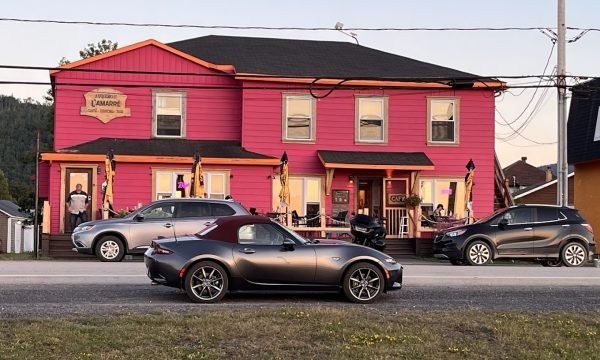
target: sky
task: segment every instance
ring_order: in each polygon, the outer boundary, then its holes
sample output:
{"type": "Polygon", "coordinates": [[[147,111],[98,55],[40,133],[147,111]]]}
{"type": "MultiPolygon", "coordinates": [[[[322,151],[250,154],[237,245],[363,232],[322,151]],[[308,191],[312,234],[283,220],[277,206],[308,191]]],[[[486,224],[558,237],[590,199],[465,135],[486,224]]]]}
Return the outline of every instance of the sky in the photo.
{"type": "MultiPolygon", "coordinates": [[[[148,0],[87,2],[79,1],[20,1],[4,1],[0,17],[84,21],[213,25],[306,27],[332,27],[339,21],[346,27],[556,27],[557,0],[514,0],[492,1],[468,0],[378,1],[334,0],[272,1],[262,0],[248,1],[234,0],[215,2],[184,0],[160,1],[148,0]]],[[[391,32],[357,31],[360,45],[484,76],[541,74],[552,48],[551,40],[539,31],[477,32],[391,32]]],[[[152,38],[164,43],[211,34],[339,41],[354,41],[348,37],[336,31],[312,31],[218,30],[121,27],[19,23],[0,21],[1,46],[0,65],[55,66],[62,57],[74,60],[79,58],[78,53],[86,44],[104,39],[116,41],[121,46],[152,38]]],[[[557,103],[555,90],[512,89],[496,98],[496,151],[503,167],[525,156],[535,166],[556,162],[557,103]],[[539,145],[520,137],[508,141],[502,140],[512,133],[500,116],[517,128],[531,118],[521,135],[538,143],[551,143],[546,145],[539,145]],[[538,109],[533,113],[534,105],[539,103],[538,109]]],[[[574,75],[598,76],[597,60],[600,56],[600,32],[591,32],[567,46],[567,73],[574,75]]],[[[567,27],[600,27],[598,17],[600,2],[591,0],[567,0],[567,27]]],[[[14,85],[0,85],[0,94],[41,101],[48,86],[14,85]]],[[[0,81],[49,81],[48,71],[20,71],[0,69],[0,81]]],[[[556,63],[556,48],[546,71],[551,72],[556,63]]],[[[579,32],[569,31],[566,38],[574,38],[579,32]]]]}

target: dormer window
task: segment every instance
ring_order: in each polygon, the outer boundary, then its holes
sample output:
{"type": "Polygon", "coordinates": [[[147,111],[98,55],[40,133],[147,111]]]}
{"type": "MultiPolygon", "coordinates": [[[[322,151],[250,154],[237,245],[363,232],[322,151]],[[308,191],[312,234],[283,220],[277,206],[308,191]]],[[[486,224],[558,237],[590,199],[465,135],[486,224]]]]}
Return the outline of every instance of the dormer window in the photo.
{"type": "Polygon", "coordinates": [[[185,137],[185,113],[186,97],[184,92],[170,91],[165,92],[154,92],[153,101],[153,134],[155,137],[178,138],[185,137]]]}

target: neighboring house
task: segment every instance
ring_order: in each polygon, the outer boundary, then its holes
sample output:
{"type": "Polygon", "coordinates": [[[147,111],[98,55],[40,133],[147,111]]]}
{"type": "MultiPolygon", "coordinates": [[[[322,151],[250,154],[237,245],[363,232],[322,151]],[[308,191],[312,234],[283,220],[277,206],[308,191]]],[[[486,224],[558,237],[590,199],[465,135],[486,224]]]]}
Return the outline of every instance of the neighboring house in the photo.
{"type": "Polygon", "coordinates": [[[50,186],[41,195],[50,201],[50,233],[58,234],[70,231],[65,213],[65,197],[79,182],[90,196],[91,218],[100,218],[105,153],[113,149],[117,165],[114,189],[114,209],[130,208],[157,199],[181,196],[181,187],[189,183],[193,153],[201,153],[207,197],[223,198],[228,195],[261,213],[286,210],[279,208],[279,160],[285,150],[289,158],[291,202],[288,210],[303,216],[321,218],[306,224],[324,232],[331,218],[344,219],[347,214],[362,212],[387,218],[389,237],[423,235],[434,230],[425,223],[409,221],[404,197],[414,192],[424,199],[413,219],[429,213],[440,203],[456,217],[464,216],[466,163],[472,158],[476,166],[472,204],[477,218],[494,211],[494,93],[502,90],[504,84],[494,79],[481,79],[475,75],[345,42],[295,40],[218,36],[207,36],[168,44],[148,40],[100,55],[68,64],[51,73],[55,99],[54,151],[41,154],[50,186]]]}
{"type": "MultiPolygon", "coordinates": [[[[516,204],[540,204],[557,205],[557,180],[555,177],[553,180],[541,182],[541,183],[532,185],[523,189],[515,191],[512,195],[516,204]]],[[[568,192],[568,204],[573,207],[574,204],[574,191],[575,173],[573,172],[568,175],[568,192]]]]}
{"type": "Polygon", "coordinates": [[[0,200],[0,253],[17,252],[21,252],[25,250],[31,251],[33,250],[24,245],[27,244],[32,243],[33,232],[25,232],[22,225],[23,221],[29,219],[31,215],[19,208],[19,206],[7,200],[0,200]]]}
{"type": "Polygon", "coordinates": [[[504,176],[508,181],[508,185],[511,193],[530,187],[530,186],[542,183],[547,182],[553,179],[553,175],[550,169],[541,169],[532,165],[527,162],[527,157],[522,157],[521,159],[509,165],[503,169],[504,176]]]}
{"type": "Polygon", "coordinates": [[[577,175],[574,184],[574,204],[590,223],[597,233],[600,229],[600,193],[599,189],[600,179],[600,116],[599,112],[600,104],[600,79],[596,79],[573,87],[568,123],[567,141],[568,147],[568,164],[574,164],[577,175]]]}

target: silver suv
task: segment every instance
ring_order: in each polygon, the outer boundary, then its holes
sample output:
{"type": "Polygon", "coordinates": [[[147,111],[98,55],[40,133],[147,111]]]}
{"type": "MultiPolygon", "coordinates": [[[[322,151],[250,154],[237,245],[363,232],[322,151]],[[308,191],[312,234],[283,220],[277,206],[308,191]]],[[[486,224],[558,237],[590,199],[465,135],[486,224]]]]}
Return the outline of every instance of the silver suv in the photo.
{"type": "Polygon", "coordinates": [[[151,244],[152,240],[160,238],[169,238],[194,234],[202,230],[209,224],[221,216],[244,215],[249,215],[248,211],[240,204],[231,200],[203,199],[186,199],[168,199],[156,201],[122,218],[92,221],[81,224],[74,229],[72,236],[75,251],[80,253],[96,255],[100,261],[116,262],[121,261],[125,253],[143,253],[151,244]]]}

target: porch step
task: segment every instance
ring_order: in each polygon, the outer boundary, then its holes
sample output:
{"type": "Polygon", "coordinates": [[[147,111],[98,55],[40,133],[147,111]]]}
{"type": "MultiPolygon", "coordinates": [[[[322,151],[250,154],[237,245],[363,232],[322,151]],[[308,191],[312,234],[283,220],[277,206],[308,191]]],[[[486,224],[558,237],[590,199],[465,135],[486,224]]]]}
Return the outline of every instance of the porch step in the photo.
{"type": "Polygon", "coordinates": [[[415,239],[386,239],[386,244],[385,253],[393,257],[398,257],[408,255],[415,255],[415,239]]]}

